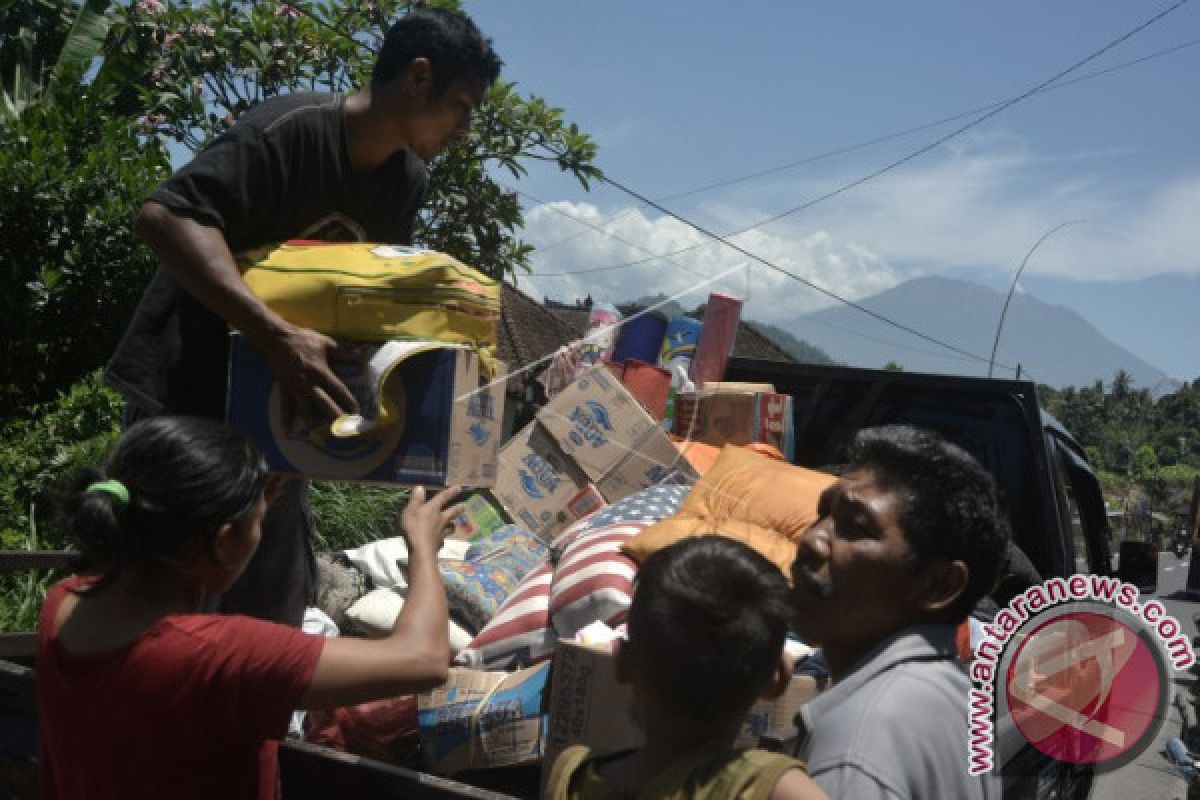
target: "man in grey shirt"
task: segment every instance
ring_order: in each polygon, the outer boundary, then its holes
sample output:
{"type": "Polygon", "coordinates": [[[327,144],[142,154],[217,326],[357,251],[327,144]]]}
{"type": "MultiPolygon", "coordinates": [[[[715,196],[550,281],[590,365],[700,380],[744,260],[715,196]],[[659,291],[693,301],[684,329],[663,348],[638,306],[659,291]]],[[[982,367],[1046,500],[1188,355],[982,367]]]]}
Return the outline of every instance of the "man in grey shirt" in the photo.
{"type": "Polygon", "coordinates": [[[993,479],[970,455],[933,434],[908,427],[894,426],[863,431],[853,440],[848,469],[820,498],[818,522],[804,535],[792,570],[795,586],[796,630],[822,649],[835,684],[807,705],[798,718],[802,736],[800,753],[816,783],[832,797],[897,800],[928,798],[980,800],[1000,797],[999,779],[992,775],[972,777],[967,768],[969,678],[956,659],[955,628],[995,582],[1008,538],[993,479]]]}

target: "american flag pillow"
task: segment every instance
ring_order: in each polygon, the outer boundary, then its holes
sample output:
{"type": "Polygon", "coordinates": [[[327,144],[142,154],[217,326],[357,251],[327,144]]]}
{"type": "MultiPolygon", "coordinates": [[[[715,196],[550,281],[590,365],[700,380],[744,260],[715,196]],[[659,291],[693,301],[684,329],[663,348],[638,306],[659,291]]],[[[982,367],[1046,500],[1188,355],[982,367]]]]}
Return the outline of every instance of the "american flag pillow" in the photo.
{"type": "Polygon", "coordinates": [[[549,600],[549,612],[553,627],[560,637],[571,638],[586,625],[598,620],[613,626],[623,623],[632,595],[636,564],[620,552],[621,546],[649,526],[650,522],[637,520],[580,530],[565,545],[555,566],[549,600]]]}

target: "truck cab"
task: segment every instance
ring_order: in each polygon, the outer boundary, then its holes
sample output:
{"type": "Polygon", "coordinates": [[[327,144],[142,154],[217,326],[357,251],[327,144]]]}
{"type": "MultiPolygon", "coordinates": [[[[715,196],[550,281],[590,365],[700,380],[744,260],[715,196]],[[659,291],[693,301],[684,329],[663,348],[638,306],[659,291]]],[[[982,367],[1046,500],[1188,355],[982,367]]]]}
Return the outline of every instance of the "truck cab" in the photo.
{"type": "MultiPolygon", "coordinates": [[[[725,380],[773,384],[778,392],[793,396],[795,464],[825,470],[843,463],[847,444],[860,429],[887,424],[906,424],[934,430],[971,453],[995,477],[1018,550],[1013,567],[993,597],[1001,607],[1030,585],[1052,577],[1084,573],[1109,575],[1112,571],[1108,525],[1099,482],[1084,456],[1082,447],[1061,424],[1039,408],[1035,385],[1029,381],[1001,380],[741,359],[731,359],[725,380]]],[[[1005,798],[1084,798],[1091,785],[1092,769],[1059,763],[1029,745],[1010,721],[1000,720],[996,727],[997,762],[1002,765],[1005,798]]]]}

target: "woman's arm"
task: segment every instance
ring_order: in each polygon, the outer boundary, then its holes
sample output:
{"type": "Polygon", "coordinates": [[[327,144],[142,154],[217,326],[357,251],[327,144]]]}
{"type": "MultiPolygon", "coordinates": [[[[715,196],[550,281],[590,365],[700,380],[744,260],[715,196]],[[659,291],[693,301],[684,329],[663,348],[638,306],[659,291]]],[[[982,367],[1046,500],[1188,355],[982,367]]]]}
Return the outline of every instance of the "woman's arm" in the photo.
{"type": "Polygon", "coordinates": [[[448,508],[444,507],[459,490],[450,487],[427,501],[423,487],[414,490],[402,517],[402,527],[409,546],[409,586],[404,606],[389,636],[378,640],[335,638],[327,640],[310,684],[300,699],[300,707],[306,709],[336,707],[425,690],[444,684],[449,666],[448,615],[445,593],[437,562],[437,553],[441,546],[445,525],[462,511],[462,504],[448,508]]]}

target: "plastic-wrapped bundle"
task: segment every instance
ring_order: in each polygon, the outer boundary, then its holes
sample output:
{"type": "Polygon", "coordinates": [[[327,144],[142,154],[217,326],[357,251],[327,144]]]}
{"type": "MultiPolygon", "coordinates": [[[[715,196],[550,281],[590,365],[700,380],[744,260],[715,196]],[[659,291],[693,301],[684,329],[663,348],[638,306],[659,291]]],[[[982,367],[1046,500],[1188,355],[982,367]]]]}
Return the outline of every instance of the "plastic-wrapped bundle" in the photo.
{"type": "Polygon", "coordinates": [[[576,375],[581,374],[611,357],[618,327],[622,317],[614,305],[604,303],[595,303],[590,312],[587,331],[581,349],[576,375]]]}

